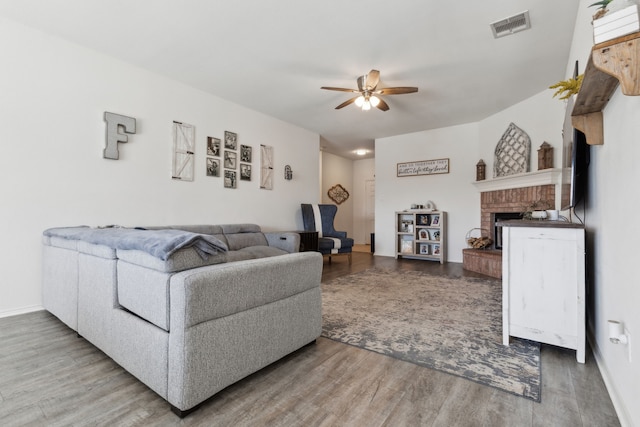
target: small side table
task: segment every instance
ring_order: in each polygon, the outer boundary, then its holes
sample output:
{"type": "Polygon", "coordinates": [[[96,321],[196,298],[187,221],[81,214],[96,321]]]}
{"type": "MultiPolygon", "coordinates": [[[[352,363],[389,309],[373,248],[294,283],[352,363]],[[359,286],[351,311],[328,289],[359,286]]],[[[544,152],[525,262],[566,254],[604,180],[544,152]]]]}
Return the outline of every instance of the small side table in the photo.
{"type": "Polygon", "coordinates": [[[300,252],[309,251],[319,251],[318,244],[318,231],[294,231],[300,235],[300,252]]]}

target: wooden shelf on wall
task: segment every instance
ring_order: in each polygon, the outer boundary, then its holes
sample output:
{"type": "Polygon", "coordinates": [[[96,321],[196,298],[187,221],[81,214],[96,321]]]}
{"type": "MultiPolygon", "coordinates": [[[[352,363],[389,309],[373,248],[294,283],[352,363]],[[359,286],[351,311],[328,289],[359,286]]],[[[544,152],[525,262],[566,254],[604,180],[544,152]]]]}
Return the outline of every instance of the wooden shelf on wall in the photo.
{"type": "Polygon", "coordinates": [[[603,145],[603,117],[602,112],[619,83],[623,95],[636,96],[640,95],[640,31],[632,34],[601,43],[594,46],[588,61],[580,91],[577,96],[572,114],[572,123],[574,127],[585,133],[589,145],[603,145]]]}

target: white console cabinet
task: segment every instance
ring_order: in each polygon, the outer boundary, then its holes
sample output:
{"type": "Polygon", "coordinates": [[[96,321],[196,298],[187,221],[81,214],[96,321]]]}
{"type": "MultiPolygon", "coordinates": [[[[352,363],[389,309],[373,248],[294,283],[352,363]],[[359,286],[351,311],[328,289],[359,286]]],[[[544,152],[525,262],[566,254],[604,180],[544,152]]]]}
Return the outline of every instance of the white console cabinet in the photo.
{"type": "Polygon", "coordinates": [[[547,221],[521,221],[501,221],[503,236],[502,268],[503,292],[503,345],[509,345],[510,336],[522,338],[576,350],[578,362],[584,363],[586,339],[585,326],[585,242],[584,227],[577,224],[547,221]]]}

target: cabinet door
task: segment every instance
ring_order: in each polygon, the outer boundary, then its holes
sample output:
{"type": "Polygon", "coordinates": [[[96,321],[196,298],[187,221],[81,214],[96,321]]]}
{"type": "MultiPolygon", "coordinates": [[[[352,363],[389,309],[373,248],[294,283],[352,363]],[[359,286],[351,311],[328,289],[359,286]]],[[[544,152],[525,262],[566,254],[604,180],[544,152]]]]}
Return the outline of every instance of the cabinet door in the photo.
{"type": "Polygon", "coordinates": [[[574,229],[545,228],[508,227],[508,237],[507,241],[508,261],[507,277],[502,278],[509,283],[508,313],[511,335],[576,349],[579,334],[580,308],[584,302],[584,273],[578,273],[584,269],[584,263],[579,261],[584,252],[583,231],[574,229]]]}

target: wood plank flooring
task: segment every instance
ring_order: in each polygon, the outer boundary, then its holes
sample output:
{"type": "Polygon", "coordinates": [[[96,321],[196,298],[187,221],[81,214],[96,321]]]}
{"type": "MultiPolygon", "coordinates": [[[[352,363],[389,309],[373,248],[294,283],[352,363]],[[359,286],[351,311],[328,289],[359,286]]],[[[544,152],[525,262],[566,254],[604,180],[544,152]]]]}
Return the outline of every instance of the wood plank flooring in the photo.
{"type": "MultiPolygon", "coordinates": [[[[543,345],[542,350],[542,403],[537,403],[457,377],[321,338],[314,345],[308,346],[219,393],[186,418],[180,419],[171,412],[166,402],[46,311],[0,319],[0,426],[334,426],[619,426],[614,409],[592,355],[588,352],[586,365],[576,363],[574,351],[543,345]]],[[[420,270],[454,277],[479,275],[462,270],[461,265],[377,257],[364,253],[353,253],[353,263],[349,265],[346,257],[334,257],[331,264],[325,261],[323,281],[373,267],[420,270]]]]}

